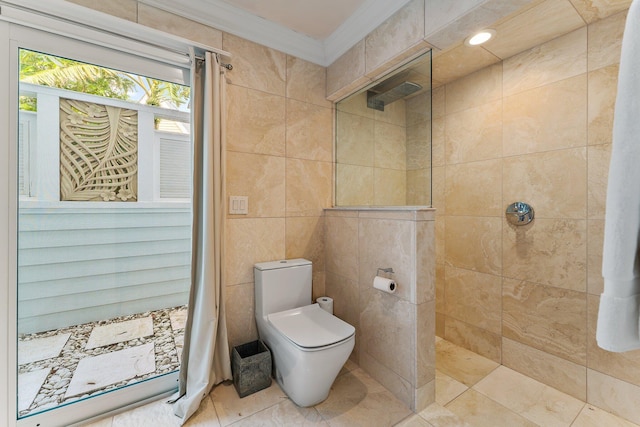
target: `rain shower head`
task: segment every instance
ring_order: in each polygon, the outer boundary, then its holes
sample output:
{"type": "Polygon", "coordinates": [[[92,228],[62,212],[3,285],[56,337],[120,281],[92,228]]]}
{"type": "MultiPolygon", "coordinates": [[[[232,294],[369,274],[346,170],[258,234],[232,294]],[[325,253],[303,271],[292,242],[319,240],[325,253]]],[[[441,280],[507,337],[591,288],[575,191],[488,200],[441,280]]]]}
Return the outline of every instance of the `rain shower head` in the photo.
{"type": "Polygon", "coordinates": [[[378,93],[371,91],[367,91],[367,107],[381,111],[384,111],[384,106],[418,91],[423,88],[421,85],[411,82],[406,81],[390,89],[380,93],[378,93]]]}

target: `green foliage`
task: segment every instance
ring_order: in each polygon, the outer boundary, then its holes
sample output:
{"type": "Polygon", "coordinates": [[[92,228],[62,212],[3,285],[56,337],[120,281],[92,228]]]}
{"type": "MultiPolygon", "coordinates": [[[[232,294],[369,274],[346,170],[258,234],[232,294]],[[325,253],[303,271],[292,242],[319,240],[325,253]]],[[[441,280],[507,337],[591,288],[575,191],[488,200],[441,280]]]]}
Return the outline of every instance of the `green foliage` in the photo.
{"type": "MultiPolygon", "coordinates": [[[[188,101],[190,96],[190,88],[188,87],[97,66],[37,52],[20,49],[20,81],[35,84],[53,87],[106,97],[137,102],[144,102],[149,105],[159,106],[166,103],[179,107],[188,101]],[[139,101],[131,98],[137,87],[145,94],[139,101]]],[[[36,111],[35,98],[26,96],[20,96],[20,109],[31,111],[36,111]]]]}

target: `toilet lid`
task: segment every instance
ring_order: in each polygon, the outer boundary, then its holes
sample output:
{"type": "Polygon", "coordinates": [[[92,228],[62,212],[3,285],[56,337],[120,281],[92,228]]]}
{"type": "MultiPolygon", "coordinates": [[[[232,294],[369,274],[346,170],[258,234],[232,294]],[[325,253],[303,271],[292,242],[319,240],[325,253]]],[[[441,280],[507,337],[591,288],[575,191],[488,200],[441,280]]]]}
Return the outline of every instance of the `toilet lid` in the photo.
{"type": "Polygon", "coordinates": [[[321,347],[330,345],[346,339],[355,333],[355,328],[351,325],[334,316],[320,308],[318,304],[314,304],[267,315],[268,319],[277,330],[297,345],[301,347],[308,348],[321,347]]]}

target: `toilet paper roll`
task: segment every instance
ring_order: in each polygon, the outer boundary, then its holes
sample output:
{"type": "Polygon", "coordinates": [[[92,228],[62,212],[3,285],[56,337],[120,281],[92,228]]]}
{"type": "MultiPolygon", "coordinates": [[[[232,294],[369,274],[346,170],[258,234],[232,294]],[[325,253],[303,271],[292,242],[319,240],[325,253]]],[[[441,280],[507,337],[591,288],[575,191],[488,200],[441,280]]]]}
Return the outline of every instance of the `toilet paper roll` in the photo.
{"type": "Polygon", "coordinates": [[[373,284],[374,288],[381,290],[388,293],[393,293],[397,290],[397,285],[395,281],[384,277],[376,276],[374,279],[373,284]]]}
{"type": "Polygon", "coordinates": [[[329,297],[320,297],[315,301],[319,304],[320,308],[326,311],[331,314],[333,314],[333,299],[329,297]]]}

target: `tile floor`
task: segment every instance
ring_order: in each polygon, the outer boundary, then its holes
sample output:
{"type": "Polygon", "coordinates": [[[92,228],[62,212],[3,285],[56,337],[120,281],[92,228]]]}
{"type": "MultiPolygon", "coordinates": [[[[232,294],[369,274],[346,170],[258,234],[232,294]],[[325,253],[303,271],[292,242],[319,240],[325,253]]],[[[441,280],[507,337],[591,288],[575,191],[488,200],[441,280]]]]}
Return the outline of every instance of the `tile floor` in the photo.
{"type": "Polygon", "coordinates": [[[187,309],[183,306],[73,326],[66,328],[21,336],[18,341],[18,406],[19,416],[25,416],[88,396],[93,395],[154,376],[179,369],[184,326],[187,309]]]}
{"type": "MultiPolygon", "coordinates": [[[[458,427],[570,426],[575,427],[639,427],[634,424],[574,398],[476,354],[437,338],[436,402],[418,414],[413,413],[354,363],[348,362],[334,384],[328,399],[312,408],[299,408],[290,401],[275,382],[267,389],[240,399],[231,384],[222,384],[214,388],[199,410],[185,425],[190,427],[209,426],[340,426],[458,427]]],[[[89,424],[85,427],[153,426],[158,427],[180,426],[178,419],[173,416],[171,406],[161,400],[118,415],[89,424]]]]}

